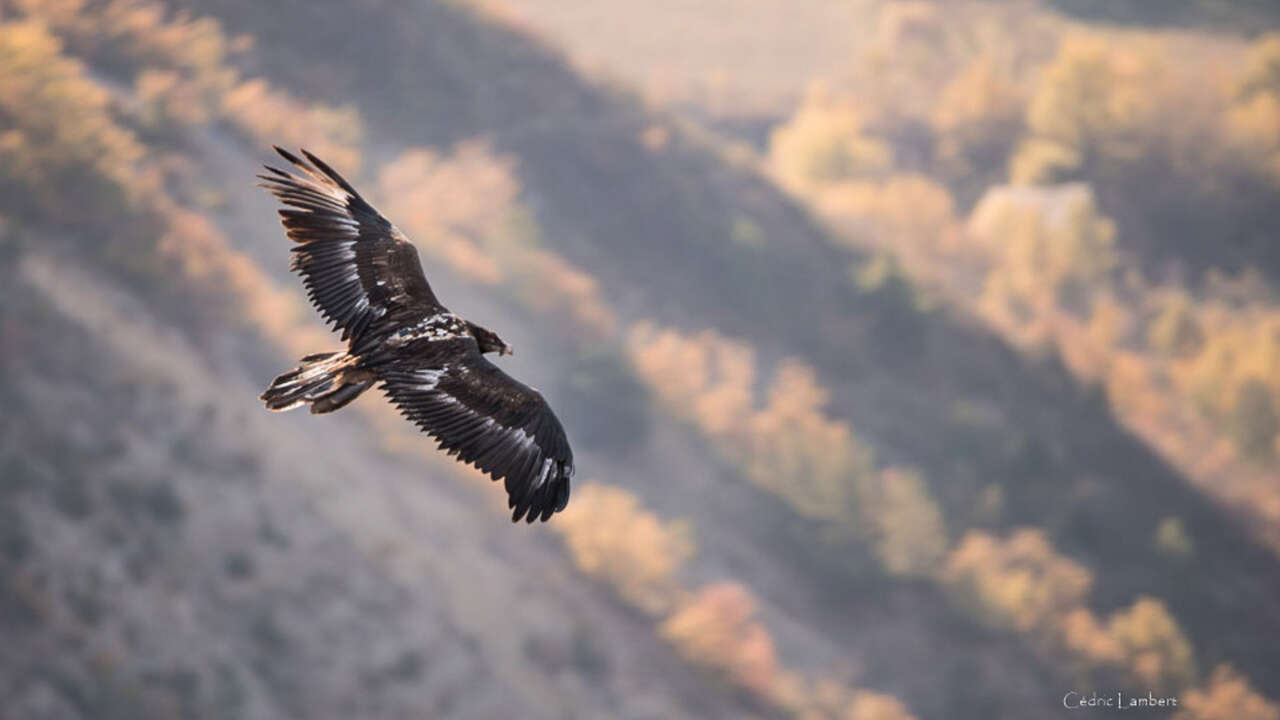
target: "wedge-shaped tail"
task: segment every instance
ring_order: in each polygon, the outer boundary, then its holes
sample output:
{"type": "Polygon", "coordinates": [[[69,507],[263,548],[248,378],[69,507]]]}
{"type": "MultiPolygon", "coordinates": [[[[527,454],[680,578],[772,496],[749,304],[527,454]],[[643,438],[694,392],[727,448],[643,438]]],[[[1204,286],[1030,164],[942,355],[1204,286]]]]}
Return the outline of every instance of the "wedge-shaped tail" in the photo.
{"type": "Polygon", "coordinates": [[[270,411],[285,411],[308,402],[312,414],[328,413],[344,407],[371,386],[375,379],[371,374],[355,367],[357,359],[343,352],[332,352],[305,356],[298,367],[277,377],[260,397],[270,411]]]}

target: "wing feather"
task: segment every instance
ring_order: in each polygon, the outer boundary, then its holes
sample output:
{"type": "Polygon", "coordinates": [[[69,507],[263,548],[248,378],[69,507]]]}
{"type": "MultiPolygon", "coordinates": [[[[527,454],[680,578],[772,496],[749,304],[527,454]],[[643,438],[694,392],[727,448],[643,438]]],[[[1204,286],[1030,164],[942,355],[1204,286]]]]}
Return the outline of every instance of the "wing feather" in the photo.
{"type": "Polygon", "coordinates": [[[446,356],[433,358],[430,365],[417,364],[412,360],[399,360],[380,371],[384,390],[400,411],[439,443],[440,448],[487,473],[494,480],[503,480],[514,520],[546,520],[567,505],[574,468],[572,454],[562,426],[540,394],[510,377],[482,356],[473,340],[459,341],[455,351],[446,356]]]}
{"type": "Polygon", "coordinates": [[[304,150],[305,161],[277,146],[276,151],[296,168],[297,174],[269,166],[259,177],[262,185],[284,205],[279,212],[288,235],[295,243],[291,268],[302,275],[307,294],[320,313],[353,346],[372,328],[428,317],[444,310],[426,281],[415,247],[338,173],[314,155],[304,150]]]}

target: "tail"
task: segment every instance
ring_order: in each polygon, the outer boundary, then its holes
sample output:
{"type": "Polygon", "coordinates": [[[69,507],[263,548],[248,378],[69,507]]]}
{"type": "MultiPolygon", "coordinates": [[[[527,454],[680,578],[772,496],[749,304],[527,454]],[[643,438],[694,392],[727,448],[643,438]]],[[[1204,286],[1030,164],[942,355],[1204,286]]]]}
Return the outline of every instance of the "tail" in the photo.
{"type": "Polygon", "coordinates": [[[304,357],[298,367],[277,377],[260,397],[268,409],[274,411],[288,410],[304,403],[310,403],[312,414],[328,413],[344,407],[372,385],[375,379],[368,371],[360,370],[355,367],[356,359],[344,352],[312,354],[304,357]]]}

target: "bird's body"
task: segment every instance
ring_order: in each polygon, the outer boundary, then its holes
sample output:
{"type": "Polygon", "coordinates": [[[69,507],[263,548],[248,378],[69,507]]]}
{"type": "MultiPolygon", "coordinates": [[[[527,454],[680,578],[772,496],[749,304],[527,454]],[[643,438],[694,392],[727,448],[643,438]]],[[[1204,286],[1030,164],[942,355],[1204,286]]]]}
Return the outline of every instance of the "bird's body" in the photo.
{"type": "Polygon", "coordinates": [[[270,410],[286,410],[307,403],[313,413],[335,412],[378,383],[402,413],[438,441],[441,448],[505,483],[514,519],[545,520],[566,506],[573,469],[572,453],[560,423],[537,391],[509,377],[484,357],[485,353],[509,354],[512,350],[496,334],[449,311],[436,298],[424,276],[415,247],[338,174],[313,155],[303,152],[310,164],[277,147],[277,151],[303,174],[297,175],[268,166],[262,185],[283,202],[282,222],[295,245],[292,268],[301,275],[311,301],[347,343],[346,351],[309,355],[293,370],[278,377],[261,397],[270,410]]]}

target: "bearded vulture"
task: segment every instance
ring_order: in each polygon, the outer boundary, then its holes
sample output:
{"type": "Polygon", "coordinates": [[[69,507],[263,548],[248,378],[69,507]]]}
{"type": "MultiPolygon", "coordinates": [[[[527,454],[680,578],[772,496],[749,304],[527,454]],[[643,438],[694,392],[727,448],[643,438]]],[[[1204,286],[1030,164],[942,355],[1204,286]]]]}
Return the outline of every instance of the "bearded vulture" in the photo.
{"type": "Polygon", "coordinates": [[[513,379],[483,356],[487,353],[510,354],[512,349],[494,333],[451,312],[438,301],[425,277],[414,245],[332,168],[309,152],[301,151],[309,163],[276,146],[276,151],[293,166],[293,173],[267,165],[260,184],[283,203],[279,213],[289,238],[294,242],[291,269],[299,274],[314,306],[346,343],[346,350],[303,356],[298,367],[277,377],[260,397],[269,410],[280,411],[308,404],[312,413],[328,413],[342,408],[377,383],[402,414],[439,442],[439,448],[505,483],[513,520],[545,521],[567,505],[574,468],[571,450],[562,426],[538,391],[513,379]]]}

